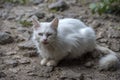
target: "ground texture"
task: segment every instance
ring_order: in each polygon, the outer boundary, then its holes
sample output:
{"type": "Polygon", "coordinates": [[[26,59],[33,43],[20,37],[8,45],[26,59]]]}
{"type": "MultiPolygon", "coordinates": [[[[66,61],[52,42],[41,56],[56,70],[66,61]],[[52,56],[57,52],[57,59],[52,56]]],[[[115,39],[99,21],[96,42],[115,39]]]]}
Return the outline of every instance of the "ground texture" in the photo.
{"type": "Polygon", "coordinates": [[[20,24],[20,21],[24,21],[25,20],[30,21],[31,16],[35,15],[39,17],[40,21],[51,21],[54,17],[65,18],[65,17],[76,18],[82,20],[85,24],[94,28],[96,32],[96,35],[97,43],[101,45],[109,48],[115,51],[119,54],[120,50],[120,17],[110,14],[103,14],[102,16],[96,15],[98,14],[92,15],[89,8],[88,7],[90,3],[94,1],[94,2],[97,0],[89,0],[84,2],[77,0],[63,0],[66,2],[58,2],[62,0],[60,0],[56,3],[52,2],[52,0],[35,0],[31,0],[31,4],[23,5],[12,4],[8,3],[0,4],[0,80],[120,80],[120,70],[114,71],[99,71],[97,67],[97,62],[96,57],[98,56],[90,57],[89,52],[86,57],[76,60],[64,60],[56,67],[49,67],[41,66],[40,63],[41,58],[37,55],[37,52],[31,40],[32,32],[32,27],[30,26],[25,27],[25,24],[24,26],[20,24]]]}

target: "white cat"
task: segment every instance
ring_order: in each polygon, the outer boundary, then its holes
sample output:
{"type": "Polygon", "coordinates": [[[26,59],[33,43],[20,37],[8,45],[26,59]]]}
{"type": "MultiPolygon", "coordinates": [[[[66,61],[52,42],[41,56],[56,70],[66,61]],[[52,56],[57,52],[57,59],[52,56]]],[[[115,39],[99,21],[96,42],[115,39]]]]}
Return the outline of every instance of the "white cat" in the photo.
{"type": "Polygon", "coordinates": [[[52,66],[56,66],[60,60],[64,59],[65,58],[78,58],[85,53],[93,51],[95,49],[102,51],[103,53],[107,53],[107,55],[106,56],[101,58],[99,64],[100,68],[105,69],[109,69],[111,67],[116,66],[119,62],[119,60],[116,54],[116,53],[111,50],[107,48],[102,47],[96,44],[96,39],[94,30],[90,27],[87,27],[84,23],[79,20],[70,18],[61,19],[55,18],[53,21],[49,22],[41,22],[41,24],[38,20],[34,19],[33,20],[33,29],[34,27],[33,34],[33,41],[35,44],[41,57],[44,58],[41,61],[41,65],[52,66]]]}

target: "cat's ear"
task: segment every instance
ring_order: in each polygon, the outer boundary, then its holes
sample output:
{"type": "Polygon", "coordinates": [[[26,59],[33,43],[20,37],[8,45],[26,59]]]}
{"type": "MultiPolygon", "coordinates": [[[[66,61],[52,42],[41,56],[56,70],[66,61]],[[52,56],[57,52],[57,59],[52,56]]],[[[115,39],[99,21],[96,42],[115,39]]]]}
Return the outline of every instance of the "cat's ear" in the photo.
{"type": "Polygon", "coordinates": [[[39,21],[34,18],[32,20],[34,30],[35,29],[36,29],[40,27],[39,21]]]}
{"type": "Polygon", "coordinates": [[[52,27],[55,29],[57,29],[59,21],[59,20],[60,19],[56,18],[54,19],[53,20],[51,26],[52,27]]]}

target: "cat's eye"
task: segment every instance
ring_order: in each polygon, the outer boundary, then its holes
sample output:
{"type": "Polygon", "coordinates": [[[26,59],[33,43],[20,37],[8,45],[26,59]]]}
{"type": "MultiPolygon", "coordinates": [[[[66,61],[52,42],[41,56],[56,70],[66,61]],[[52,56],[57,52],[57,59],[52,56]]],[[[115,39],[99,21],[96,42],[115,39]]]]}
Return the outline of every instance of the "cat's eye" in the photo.
{"type": "Polygon", "coordinates": [[[47,33],[47,36],[51,36],[53,34],[51,33],[47,33]]]}
{"type": "Polygon", "coordinates": [[[42,33],[38,33],[39,36],[42,36],[44,34],[42,33]]]}

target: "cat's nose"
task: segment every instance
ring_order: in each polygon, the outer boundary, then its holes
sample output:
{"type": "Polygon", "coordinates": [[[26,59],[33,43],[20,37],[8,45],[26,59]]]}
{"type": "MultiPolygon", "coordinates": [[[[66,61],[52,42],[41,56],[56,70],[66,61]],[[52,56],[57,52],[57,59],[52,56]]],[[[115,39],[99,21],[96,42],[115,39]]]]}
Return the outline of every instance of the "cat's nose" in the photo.
{"type": "Polygon", "coordinates": [[[46,42],[48,40],[46,39],[42,40],[46,42]]]}
{"type": "Polygon", "coordinates": [[[43,39],[43,44],[46,44],[44,45],[48,44],[48,43],[47,39],[43,39]]]}

